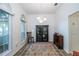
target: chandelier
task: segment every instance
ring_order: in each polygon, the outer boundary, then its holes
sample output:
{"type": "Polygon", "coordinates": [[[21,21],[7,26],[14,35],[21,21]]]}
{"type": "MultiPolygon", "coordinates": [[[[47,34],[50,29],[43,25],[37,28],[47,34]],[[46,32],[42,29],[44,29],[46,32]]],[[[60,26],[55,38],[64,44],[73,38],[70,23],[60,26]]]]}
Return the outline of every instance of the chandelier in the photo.
{"type": "Polygon", "coordinates": [[[38,19],[39,23],[42,23],[48,19],[44,17],[37,17],[37,21],[38,19]]]}

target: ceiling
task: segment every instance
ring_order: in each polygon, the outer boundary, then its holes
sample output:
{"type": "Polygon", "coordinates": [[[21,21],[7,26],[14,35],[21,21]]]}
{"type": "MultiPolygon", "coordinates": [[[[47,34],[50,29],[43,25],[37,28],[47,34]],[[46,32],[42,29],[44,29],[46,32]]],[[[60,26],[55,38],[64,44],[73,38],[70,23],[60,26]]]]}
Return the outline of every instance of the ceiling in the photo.
{"type": "Polygon", "coordinates": [[[59,4],[55,6],[53,5],[56,3],[21,3],[21,5],[23,8],[27,13],[28,14],[50,14],[55,13],[57,9],[61,4],[59,4]]]}

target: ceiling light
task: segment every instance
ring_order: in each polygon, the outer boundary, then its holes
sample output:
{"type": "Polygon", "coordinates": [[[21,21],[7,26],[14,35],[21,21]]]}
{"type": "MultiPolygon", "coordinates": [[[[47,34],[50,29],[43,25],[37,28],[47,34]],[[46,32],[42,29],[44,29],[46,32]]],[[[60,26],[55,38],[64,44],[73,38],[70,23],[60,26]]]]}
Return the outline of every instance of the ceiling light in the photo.
{"type": "Polygon", "coordinates": [[[37,17],[37,21],[38,19],[39,23],[42,23],[47,20],[47,18],[39,17],[37,17]]]}

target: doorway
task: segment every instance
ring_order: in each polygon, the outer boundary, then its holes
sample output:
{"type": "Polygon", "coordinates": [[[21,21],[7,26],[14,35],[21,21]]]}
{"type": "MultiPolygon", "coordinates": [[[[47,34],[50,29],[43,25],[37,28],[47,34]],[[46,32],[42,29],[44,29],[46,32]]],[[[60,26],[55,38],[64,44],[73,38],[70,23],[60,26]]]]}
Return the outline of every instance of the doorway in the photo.
{"type": "Polygon", "coordinates": [[[36,42],[48,42],[48,25],[36,25],[36,42]]]}
{"type": "Polygon", "coordinates": [[[77,50],[79,51],[79,46],[78,47],[79,43],[79,12],[77,12],[69,16],[69,21],[68,19],[69,23],[69,50],[70,52],[74,51],[78,51],[77,50]]]}

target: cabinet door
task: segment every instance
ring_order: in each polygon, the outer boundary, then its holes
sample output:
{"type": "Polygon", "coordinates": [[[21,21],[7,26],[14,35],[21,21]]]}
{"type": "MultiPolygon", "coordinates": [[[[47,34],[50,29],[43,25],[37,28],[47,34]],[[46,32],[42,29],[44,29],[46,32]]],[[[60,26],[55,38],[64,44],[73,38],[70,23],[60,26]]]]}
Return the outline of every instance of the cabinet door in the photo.
{"type": "Polygon", "coordinates": [[[48,26],[43,26],[43,41],[46,42],[48,41],[48,26]]]}
{"type": "Polygon", "coordinates": [[[37,42],[42,42],[42,26],[38,25],[40,26],[36,26],[36,38],[37,42]]]}

